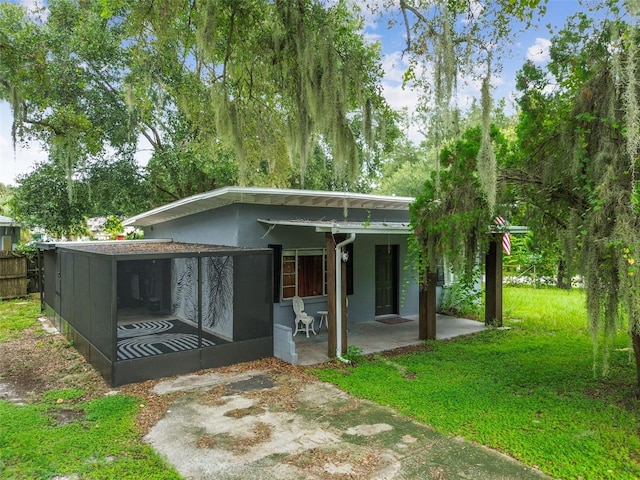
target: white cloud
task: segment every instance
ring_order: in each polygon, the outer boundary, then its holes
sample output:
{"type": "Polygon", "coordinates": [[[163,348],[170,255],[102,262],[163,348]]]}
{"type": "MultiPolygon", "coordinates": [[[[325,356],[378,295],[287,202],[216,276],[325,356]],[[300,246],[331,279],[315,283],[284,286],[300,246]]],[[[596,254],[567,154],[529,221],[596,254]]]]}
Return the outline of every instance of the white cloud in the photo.
{"type": "Polygon", "coordinates": [[[480,16],[485,7],[484,7],[480,1],[476,0],[469,1],[469,5],[467,17],[462,20],[463,23],[469,23],[476,22],[480,16]]]}
{"type": "Polygon", "coordinates": [[[408,67],[408,64],[402,56],[401,52],[397,51],[392,53],[383,55],[382,62],[382,66],[384,73],[384,82],[401,83],[404,78],[404,74],[408,67]]]}
{"type": "Polygon", "coordinates": [[[527,49],[527,59],[535,63],[544,63],[550,61],[550,53],[551,41],[547,39],[537,37],[534,44],[527,49]]]}
{"type": "Polygon", "coordinates": [[[16,177],[23,174],[31,172],[35,164],[47,160],[47,153],[35,142],[27,146],[18,145],[14,152],[11,134],[12,115],[8,103],[2,102],[0,105],[0,183],[8,185],[16,185],[16,177]]]}

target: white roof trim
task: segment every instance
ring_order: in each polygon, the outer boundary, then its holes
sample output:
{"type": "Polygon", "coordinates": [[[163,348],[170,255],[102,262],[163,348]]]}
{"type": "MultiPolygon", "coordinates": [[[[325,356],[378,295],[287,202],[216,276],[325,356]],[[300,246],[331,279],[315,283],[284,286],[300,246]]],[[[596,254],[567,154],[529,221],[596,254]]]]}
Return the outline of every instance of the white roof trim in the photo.
{"type": "Polygon", "coordinates": [[[412,232],[410,224],[402,222],[347,222],[315,220],[303,220],[257,219],[258,222],[272,226],[278,226],[313,227],[318,232],[343,233],[370,234],[389,234],[410,235],[412,232]]]}
{"type": "Polygon", "coordinates": [[[0,215],[0,226],[5,227],[20,227],[20,225],[11,218],[6,216],[0,215]]]}
{"type": "Polygon", "coordinates": [[[414,197],[401,197],[340,192],[249,187],[226,187],[185,198],[140,214],[130,218],[123,222],[123,226],[149,226],[190,215],[236,203],[266,205],[347,208],[392,210],[408,211],[410,204],[414,201],[414,197]]]}

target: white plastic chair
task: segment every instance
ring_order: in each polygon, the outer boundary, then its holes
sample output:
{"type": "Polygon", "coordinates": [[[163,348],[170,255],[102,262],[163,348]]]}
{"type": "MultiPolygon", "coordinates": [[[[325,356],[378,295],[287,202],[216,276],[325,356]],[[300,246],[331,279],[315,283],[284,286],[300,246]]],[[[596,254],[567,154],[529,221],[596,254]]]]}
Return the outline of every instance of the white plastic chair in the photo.
{"type": "Polygon", "coordinates": [[[295,329],[294,336],[300,331],[305,331],[308,339],[309,336],[309,329],[315,335],[317,334],[314,329],[315,318],[304,311],[304,303],[302,299],[298,296],[293,296],[293,308],[295,315],[295,329]]]}

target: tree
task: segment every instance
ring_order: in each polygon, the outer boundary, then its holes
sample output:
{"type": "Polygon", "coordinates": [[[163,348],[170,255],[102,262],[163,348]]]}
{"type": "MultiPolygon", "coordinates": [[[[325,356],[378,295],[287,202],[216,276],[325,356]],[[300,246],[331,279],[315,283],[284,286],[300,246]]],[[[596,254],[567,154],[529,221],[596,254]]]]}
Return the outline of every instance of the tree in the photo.
{"type": "MultiPolygon", "coordinates": [[[[476,160],[482,144],[482,132],[479,126],[464,132],[462,138],[448,148],[443,149],[440,154],[441,170],[433,172],[431,178],[425,182],[423,193],[417,197],[411,208],[411,222],[413,226],[422,268],[425,273],[435,272],[438,260],[444,258],[447,262],[459,275],[464,283],[471,285],[477,276],[477,260],[479,252],[486,251],[490,232],[488,226],[493,224],[494,212],[489,206],[478,176],[475,172],[476,160]]],[[[506,158],[510,144],[496,127],[491,132],[492,141],[496,144],[499,158],[506,158]]]]}
{"type": "MultiPolygon", "coordinates": [[[[456,91],[459,79],[468,76],[481,80],[481,114],[482,136],[475,169],[489,209],[494,211],[496,198],[496,159],[491,142],[490,128],[493,105],[490,86],[493,75],[500,70],[501,57],[509,50],[507,46],[514,33],[513,20],[524,22],[526,29],[537,11],[544,11],[544,3],[537,0],[502,0],[481,4],[463,1],[421,1],[411,2],[400,0],[399,5],[406,30],[407,44],[406,51],[410,64],[404,80],[413,82],[420,92],[419,109],[425,120],[425,129],[436,153],[450,141],[455,141],[460,132],[459,120],[461,116],[456,100],[456,91]]],[[[439,157],[435,155],[435,188],[439,191],[439,157]]],[[[391,0],[390,5],[397,4],[391,0]]]]}
{"type": "Polygon", "coordinates": [[[111,216],[119,218],[135,214],[152,206],[149,186],[139,172],[136,163],[131,159],[114,160],[99,158],[89,162],[73,178],[73,196],[68,195],[68,184],[65,167],[52,160],[37,165],[33,172],[18,178],[18,184],[10,204],[16,218],[27,226],[42,228],[55,238],[73,238],[87,233],[86,218],[111,216]]]}
{"type": "Polygon", "coordinates": [[[348,170],[354,177],[358,171],[358,142],[346,116],[360,107],[363,112],[364,125],[362,137],[368,140],[373,109],[383,103],[376,84],[380,74],[378,46],[365,44],[358,30],[363,23],[343,1],[327,7],[314,0],[238,2],[192,2],[173,0],[166,2],[105,1],[105,15],[126,26],[130,43],[130,71],[124,80],[129,107],[148,125],[143,132],[158,154],[179,157],[184,153],[195,158],[208,158],[207,150],[213,145],[216,152],[232,150],[237,164],[237,182],[241,184],[270,184],[283,187],[289,180],[291,165],[300,174],[303,185],[307,162],[318,144],[331,156],[335,176],[342,177],[348,170]]]}
{"type": "Polygon", "coordinates": [[[419,146],[414,145],[405,133],[408,129],[409,125],[408,113],[406,111],[394,112],[393,123],[389,124],[387,137],[388,147],[384,149],[383,158],[380,163],[380,174],[374,190],[378,193],[388,195],[416,196],[423,192],[424,182],[430,177],[433,166],[430,155],[435,155],[424,143],[419,146]]]}
{"type": "Polygon", "coordinates": [[[9,101],[13,114],[13,141],[40,141],[48,149],[51,159],[65,166],[69,180],[75,167],[82,164],[86,159],[103,151],[108,146],[116,150],[129,149],[136,140],[130,117],[118,88],[118,80],[123,67],[121,26],[102,17],[100,4],[94,1],[78,2],[71,0],[56,0],[47,3],[47,8],[40,18],[32,16],[21,5],[3,2],[0,6],[0,99],[9,101]]]}
{"type": "Polygon", "coordinates": [[[37,165],[32,173],[18,177],[18,186],[10,203],[15,219],[28,226],[42,228],[55,238],[72,238],[86,233],[86,217],[87,191],[79,185],[74,185],[74,195],[69,197],[67,189],[68,184],[65,167],[57,162],[50,161],[37,165]]]}
{"type": "Polygon", "coordinates": [[[148,170],[164,201],[226,184],[288,186],[292,169],[300,175],[302,185],[308,159],[318,145],[325,149],[337,178],[357,177],[363,151],[372,149],[374,111],[385,106],[376,84],[381,74],[378,45],[365,43],[359,32],[363,20],[343,1],[328,6],[316,0],[234,2],[169,0],[164,2],[117,0],[51,0],[39,19],[32,18],[26,10],[15,4],[0,4],[0,97],[12,103],[16,140],[39,139],[49,148],[51,158],[67,166],[68,177],[88,159],[109,148],[129,155],[142,134],[154,149],[148,170]],[[362,110],[363,127],[357,136],[348,120],[356,110],[362,110]],[[181,173],[168,182],[171,172],[181,173]]]}
{"type": "Polygon", "coordinates": [[[11,197],[12,199],[14,187],[0,183],[0,215],[11,217],[9,204],[11,197]]]}
{"type": "MultiPolygon", "coordinates": [[[[538,213],[540,218],[551,218],[556,237],[566,246],[566,261],[570,262],[577,251],[579,259],[578,267],[586,286],[588,315],[594,344],[594,370],[607,375],[610,339],[621,325],[627,325],[634,350],[640,387],[640,289],[636,261],[640,246],[640,215],[637,177],[640,140],[640,117],[638,113],[638,62],[637,47],[640,36],[637,18],[626,12],[631,21],[622,21],[623,12],[615,6],[611,10],[612,16],[601,23],[583,13],[573,17],[555,39],[547,73],[526,65],[518,81],[524,93],[521,101],[523,112],[520,130],[520,144],[523,154],[517,160],[520,199],[538,213]],[[554,84],[555,90],[549,89],[549,83],[554,84]]],[[[508,180],[515,180],[511,169],[508,180]]]]}
{"type": "Polygon", "coordinates": [[[135,160],[131,157],[117,158],[98,157],[89,161],[76,177],[76,182],[82,184],[86,190],[87,196],[85,208],[85,215],[89,217],[101,217],[110,215],[115,217],[122,218],[133,215],[158,205],[153,196],[154,191],[148,180],[143,176],[135,160]]]}

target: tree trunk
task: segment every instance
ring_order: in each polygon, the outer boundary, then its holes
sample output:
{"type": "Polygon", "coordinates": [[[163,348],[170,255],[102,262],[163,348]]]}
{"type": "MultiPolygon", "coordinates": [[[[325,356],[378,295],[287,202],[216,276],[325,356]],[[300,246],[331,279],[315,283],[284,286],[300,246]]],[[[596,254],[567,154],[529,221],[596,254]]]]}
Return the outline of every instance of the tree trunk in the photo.
{"type": "Polygon", "coordinates": [[[571,282],[567,275],[568,275],[565,262],[561,259],[558,263],[557,273],[556,284],[559,289],[563,289],[568,290],[571,288],[571,282]]]}
{"type": "Polygon", "coordinates": [[[636,369],[637,380],[636,393],[636,397],[640,399],[640,334],[634,330],[632,330],[631,335],[635,357],[636,369]]]}
{"type": "Polygon", "coordinates": [[[435,340],[436,338],[436,272],[430,272],[425,275],[425,280],[420,283],[419,290],[419,340],[435,340]]]}

